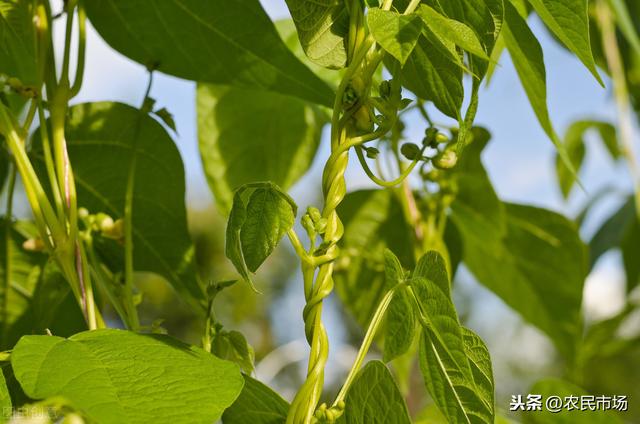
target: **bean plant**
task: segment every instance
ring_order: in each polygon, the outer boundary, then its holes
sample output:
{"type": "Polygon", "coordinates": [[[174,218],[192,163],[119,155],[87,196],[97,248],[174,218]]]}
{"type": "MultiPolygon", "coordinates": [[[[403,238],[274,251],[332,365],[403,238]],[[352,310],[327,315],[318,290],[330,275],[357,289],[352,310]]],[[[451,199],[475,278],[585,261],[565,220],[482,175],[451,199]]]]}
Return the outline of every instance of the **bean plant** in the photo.
{"type": "MultiPolygon", "coordinates": [[[[543,379],[531,393],[582,395],[590,390],[589,369],[592,362],[612,354],[606,343],[636,307],[630,297],[623,313],[598,325],[585,327],[582,308],[583,282],[601,254],[616,247],[623,251],[629,293],[638,283],[640,184],[633,151],[634,109],[640,107],[640,11],[633,0],[285,0],[292,19],[272,22],[258,0],[0,0],[0,173],[5,205],[1,229],[0,352],[0,422],[37,415],[53,422],[274,424],[347,423],[502,423],[508,406],[496,403],[491,357],[482,339],[462,323],[452,299],[452,280],[461,266],[555,345],[563,379],[543,379]],[[559,186],[564,195],[581,188],[580,171],[585,155],[584,135],[595,130],[614,159],[626,161],[632,170],[636,192],[586,246],[578,230],[589,209],[575,220],[546,209],[504,201],[497,196],[481,159],[492,133],[474,123],[483,87],[508,53],[539,124],[555,147],[559,186]],[[290,315],[302,319],[309,352],[304,379],[289,402],[255,377],[251,341],[236,329],[225,327],[216,314],[216,298],[231,286],[248,285],[259,300],[262,290],[259,270],[280,243],[288,244],[299,261],[305,308],[290,315]],[[187,227],[184,166],[173,139],[176,131],[171,113],[149,96],[158,72],[196,82],[199,150],[203,167],[219,211],[226,217],[225,253],[236,273],[225,281],[208,281],[197,271],[194,246],[187,227]],[[540,20],[556,41],[580,61],[598,84],[612,86],[619,121],[579,120],[560,138],[548,111],[544,53],[528,22],[540,20]],[[82,89],[89,24],[111,48],[148,69],[148,84],[138,104],[73,101],[82,89]],[[204,330],[198,347],[167,336],[159,323],[141,322],[139,278],[142,272],[163,277],[198,316],[204,330]],[[322,310],[327,298],[334,293],[363,334],[359,350],[337,393],[324,388],[331,348],[322,310]],[[310,168],[317,152],[323,169],[315,204],[299,207],[287,192],[310,168]],[[351,159],[377,188],[349,192],[346,171],[351,159]],[[404,401],[416,390],[410,380],[420,372],[427,406],[420,418],[404,401]],[[29,202],[31,219],[15,218],[14,199],[19,194],[29,202]]],[[[629,417],[612,411],[547,413],[515,415],[526,422],[623,422],[629,417]]]]}

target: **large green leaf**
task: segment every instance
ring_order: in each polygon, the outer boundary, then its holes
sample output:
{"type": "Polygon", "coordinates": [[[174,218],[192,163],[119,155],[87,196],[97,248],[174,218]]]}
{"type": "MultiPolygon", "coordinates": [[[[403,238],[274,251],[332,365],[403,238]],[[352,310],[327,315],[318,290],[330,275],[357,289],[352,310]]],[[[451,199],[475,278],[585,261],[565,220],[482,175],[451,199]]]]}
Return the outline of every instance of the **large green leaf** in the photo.
{"type": "Polygon", "coordinates": [[[240,372],[236,365],[219,359],[199,348],[187,345],[169,337],[157,335],[142,335],[120,330],[106,329],[76,334],[68,339],[49,336],[24,336],[12,351],[11,362],[17,379],[28,396],[37,400],[58,396],[63,397],[75,408],[94,421],[101,423],[210,423],[218,419],[240,394],[243,384],[240,372]]]}
{"type": "Polygon", "coordinates": [[[342,424],[410,424],[411,422],[406,404],[390,372],[381,361],[370,361],[358,374],[347,394],[345,401],[346,407],[343,415],[338,422],[342,424]]]}
{"type": "Polygon", "coordinates": [[[250,273],[254,273],[273,251],[282,238],[293,226],[297,210],[297,207],[291,198],[272,182],[246,184],[236,190],[226,230],[226,242],[225,253],[245,280],[252,284],[250,273]]]}
{"type": "Polygon", "coordinates": [[[589,28],[588,6],[588,2],[583,0],[529,0],[534,9],[547,26],[560,41],[580,59],[600,84],[603,84],[596,68],[591,48],[589,28]]]}
{"type": "Polygon", "coordinates": [[[298,97],[317,103],[332,106],[333,94],[327,85],[297,60],[280,39],[273,24],[257,0],[239,0],[218,2],[191,0],[95,0],[86,3],[87,13],[93,25],[104,39],[114,48],[126,56],[144,65],[178,77],[204,82],[272,91],[298,97]]]}
{"type": "Polygon", "coordinates": [[[416,319],[407,286],[403,284],[405,281],[405,273],[399,260],[391,251],[385,250],[385,283],[388,291],[401,284],[396,290],[386,312],[384,332],[384,353],[383,358],[386,363],[408,351],[412,344],[416,333],[416,319]]]}
{"type": "Polygon", "coordinates": [[[234,190],[244,184],[257,181],[271,181],[286,190],[292,186],[309,168],[316,153],[325,119],[316,107],[297,99],[275,93],[264,92],[260,93],[245,89],[199,84],[197,92],[198,132],[200,153],[204,170],[219,207],[226,213],[230,211],[234,190]]]}
{"type": "Polygon", "coordinates": [[[562,354],[569,359],[573,358],[577,341],[583,331],[580,313],[583,287],[587,268],[587,257],[586,250],[573,223],[564,217],[551,211],[523,205],[505,204],[506,220],[506,234],[485,239],[473,231],[474,224],[468,221],[464,226],[456,216],[456,223],[461,232],[464,243],[464,262],[477,279],[523,316],[523,318],[543,331],[552,339],[562,354]]]}
{"type": "Polygon", "coordinates": [[[377,8],[373,8],[368,11],[367,19],[369,30],[379,45],[390,54],[404,66],[409,56],[413,50],[420,36],[423,24],[419,17],[415,15],[406,15],[393,11],[387,11],[377,8]]]}
{"type": "MultiPolygon", "coordinates": [[[[551,396],[559,397],[562,402],[573,406],[566,407],[554,412],[548,410],[544,405],[540,411],[530,412],[526,412],[522,414],[524,424],[571,424],[575,423],[586,424],[621,424],[622,420],[617,417],[614,412],[604,410],[604,403],[596,410],[581,409],[582,407],[581,403],[583,398],[590,394],[586,390],[567,381],[549,378],[536,382],[529,391],[529,393],[541,395],[544,403],[551,396]]],[[[593,406],[596,407],[598,397],[603,398],[603,396],[592,396],[593,402],[593,406]]]]}
{"type": "MultiPolygon", "coordinates": [[[[66,136],[70,158],[73,167],[78,193],[78,206],[87,208],[92,213],[103,212],[116,219],[123,217],[130,170],[134,171],[132,212],[133,232],[133,258],[136,271],[154,272],[166,278],[178,292],[190,299],[203,303],[205,298],[204,292],[197,278],[194,262],[194,250],[187,228],[185,205],[185,180],[183,164],[178,150],[161,124],[133,107],[118,103],[102,102],[84,104],[72,107],[67,121],[66,136]]],[[[104,241],[100,246],[103,254],[110,266],[118,270],[123,267],[121,245],[104,241]]],[[[41,147],[37,142],[34,154],[42,170],[41,175],[45,175],[41,147]]]]}
{"type": "Polygon", "coordinates": [[[297,29],[300,42],[307,56],[314,62],[327,68],[338,69],[344,67],[347,59],[346,55],[345,38],[348,32],[349,15],[344,0],[320,0],[316,1],[300,0],[285,0],[297,29]]]}
{"type": "Polygon", "coordinates": [[[286,421],[289,405],[281,396],[262,383],[248,376],[244,375],[245,384],[239,396],[236,400],[224,413],[221,420],[225,424],[243,424],[247,423],[256,424],[282,424],[286,421]]]}
{"type": "Polygon", "coordinates": [[[597,131],[602,142],[614,160],[618,158],[620,154],[618,146],[615,127],[609,123],[605,122],[590,120],[574,121],[567,130],[563,142],[570,160],[576,172],[572,173],[563,162],[559,156],[556,159],[556,173],[563,197],[567,198],[576,180],[576,173],[580,171],[586,152],[584,137],[586,133],[593,129],[597,131]]]}
{"type": "Polygon", "coordinates": [[[426,386],[434,401],[451,423],[493,422],[494,413],[493,396],[493,381],[488,353],[481,340],[469,330],[464,331],[460,325],[455,308],[451,299],[450,284],[444,260],[438,253],[431,251],[421,258],[412,276],[411,282],[423,317],[423,333],[420,346],[420,363],[426,386]]]}
{"type": "Polygon", "coordinates": [[[485,60],[490,60],[483,46],[474,31],[464,23],[445,17],[432,8],[423,4],[418,8],[416,12],[423,20],[430,30],[434,32],[439,38],[451,41],[463,49],[485,60]]]}
{"type": "Polygon", "coordinates": [[[555,145],[562,160],[569,169],[574,172],[570,159],[554,128],[549,116],[547,101],[546,73],[542,49],[538,41],[524,19],[510,2],[505,1],[505,23],[503,27],[504,40],[529,101],[542,128],[555,145]]]}
{"type": "Polygon", "coordinates": [[[36,84],[35,31],[33,20],[34,13],[33,8],[34,3],[28,0],[1,0],[0,5],[0,74],[18,78],[24,84],[36,84]]]}
{"type": "Polygon", "coordinates": [[[459,232],[475,238],[477,243],[489,245],[493,242],[497,242],[506,231],[506,216],[503,205],[500,201],[493,187],[481,160],[481,155],[491,136],[485,128],[475,127],[471,131],[473,137],[472,142],[465,150],[460,161],[454,169],[455,184],[457,191],[455,202],[451,206],[452,218],[459,232]]]}
{"type": "Polygon", "coordinates": [[[337,294],[346,308],[356,319],[359,324],[365,328],[385,292],[384,255],[386,247],[398,256],[402,265],[407,269],[413,268],[414,258],[412,239],[412,229],[406,222],[401,205],[392,190],[362,190],[348,194],[337,210],[345,228],[345,233],[340,243],[341,257],[337,262],[334,277],[337,294]]]}

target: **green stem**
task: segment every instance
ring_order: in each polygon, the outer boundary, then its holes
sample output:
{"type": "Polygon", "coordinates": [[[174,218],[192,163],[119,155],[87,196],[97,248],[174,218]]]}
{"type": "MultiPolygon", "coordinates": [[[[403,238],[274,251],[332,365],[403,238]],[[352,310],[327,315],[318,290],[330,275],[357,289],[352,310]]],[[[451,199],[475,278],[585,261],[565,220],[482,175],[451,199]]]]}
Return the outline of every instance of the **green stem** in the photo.
{"type": "Polygon", "coordinates": [[[64,222],[64,207],[58,183],[58,177],[56,173],[55,167],[52,155],[52,150],[46,120],[44,113],[44,108],[39,103],[38,110],[40,125],[40,130],[43,152],[44,159],[51,190],[53,194],[54,201],[58,215],[59,222],[64,222]]]}
{"type": "Polygon", "coordinates": [[[403,287],[403,285],[397,285],[386,293],[380,302],[370,322],[355,360],[343,385],[332,405],[334,407],[344,400],[349,389],[357,373],[361,367],[369,350],[382,323],[387,309],[399,287],[403,287]]]}
{"type": "Polygon", "coordinates": [[[424,147],[419,156],[411,162],[411,164],[403,170],[399,176],[395,179],[390,181],[386,181],[379,178],[373,173],[368,165],[364,156],[361,148],[356,148],[356,153],[360,163],[367,176],[375,183],[382,187],[389,188],[394,187],[402,183],[408,176],[413,170],[419,161],[421,157],[424,152],[424,147]]]}
{"type": "Polygon", "coordinates": [[[147,86],[140,109],[140,118],[138,121],[133,142],[132,150],[133,152],[129,168],[125,198],[124,214],[125,268],[125,307],[135,332],[139,327],[139,320],[137,310],[133,299],[134,285],[134,263],[133,252],[134,248],[133,237],[133,203],[135,187],[135,177],[137,165],[137,149],[138,139],[142,117],[146,113],[143,109],[150,93],[153,82],[153,72],[150,72],[147,86]]]}
{"type": "Polygon", "coordinates": [[[608,66],[611,73],[617,110],[618,125],[620,132],[621,151],[627,162],[633,180],[635,195],[636,213],[640,220],[640,168],[636,160],[633,138],[633,126],[630,111],[630,101],[628,89],[624,72],[624,66],[618,45],[613,17],[607,1],[599,0],[597,4],[597,13],[601,27],[604,51],[608,66]]]}
{"type": "Polygon", "coordinates": [[[70,97],[75,97],[79,92],[82,86],[85,65],[86,47],[86,14],[84,6],[84,0],[79,0],[78,5],[78,32],[79,36],[78,43],[78,50],[77,63],[75,77],[71,92],[70,97]]]}

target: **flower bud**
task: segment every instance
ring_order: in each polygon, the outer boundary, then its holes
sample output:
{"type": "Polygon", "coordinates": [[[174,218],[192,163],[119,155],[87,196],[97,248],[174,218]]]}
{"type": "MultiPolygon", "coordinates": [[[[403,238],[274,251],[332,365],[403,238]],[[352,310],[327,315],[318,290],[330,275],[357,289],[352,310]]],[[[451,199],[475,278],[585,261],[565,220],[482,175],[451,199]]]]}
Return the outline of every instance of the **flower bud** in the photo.
{"type": "Polygon", "coordinates": [[[390,81],[385,80],[380,83],[379,88],[379,92],[380,96],[384,99],[388,99],[391,94],[391,85],[390,81]]]}
{"type": "Polygon", "coordinates": [[[458,157],[456,152],[452,149],[448,149],[436,156],[433,162],[434,166],[439,169],[450,169],[454,167],[457,163],[458,157]]]}
{"type": "Polygon", "coordinates": [[[421,153],[420,149],[416,144],[412,143],[406,143],[401,146],[400,153],[406,158],[410,160],[414,160],[419,158],[421,153]]]}

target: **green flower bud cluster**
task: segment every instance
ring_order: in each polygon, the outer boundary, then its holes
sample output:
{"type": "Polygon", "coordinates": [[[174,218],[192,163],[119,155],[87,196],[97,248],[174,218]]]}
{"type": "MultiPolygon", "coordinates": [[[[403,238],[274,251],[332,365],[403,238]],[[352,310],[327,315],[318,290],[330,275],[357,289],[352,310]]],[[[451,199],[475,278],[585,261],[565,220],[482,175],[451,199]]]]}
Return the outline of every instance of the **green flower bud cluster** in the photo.
{"type": "Polygon", "coordinates": [[[14,77],[10,77],[5,74],[0,74],[0,93],[9,94],[13,92],[25,97],[30,98],[37,98],[37,91],[32,87],[24,85],[19,79],[14,77]]]}
{"type": "Polygon", "coordinates": [[[338,418],[343,415],[345,407],[345,402],[341,400],[334,406],[329,408],[327,404],[323,403],[319,406],[314,415],[314,423],[321,424],[330,424],[335,423],[338,418]]]}
{"type": "Polygon", "coordinates": [[[99,233],[103,237],[119,241],[122,241],[124,237],[124,221],[120,219],[115,220],[108,215],[103,213],[91,214],[89,212],[86,208],[79,208],[78,212],[78,216],[84,223],[87,229],[95,233],[99,233]]]}

